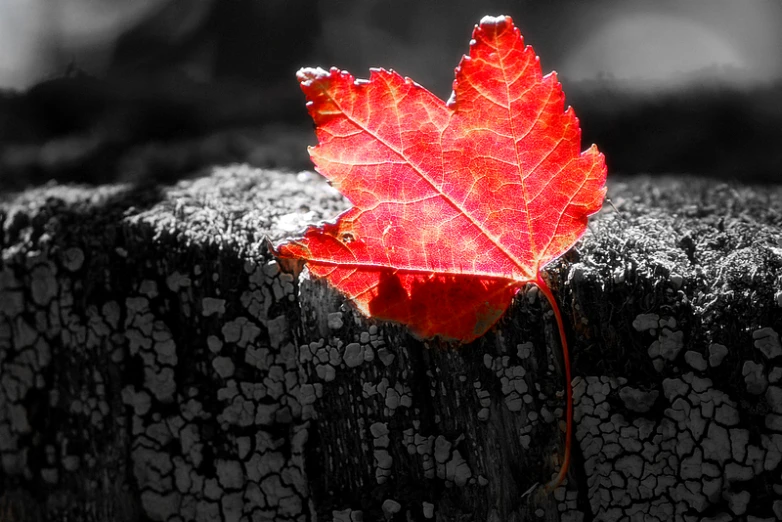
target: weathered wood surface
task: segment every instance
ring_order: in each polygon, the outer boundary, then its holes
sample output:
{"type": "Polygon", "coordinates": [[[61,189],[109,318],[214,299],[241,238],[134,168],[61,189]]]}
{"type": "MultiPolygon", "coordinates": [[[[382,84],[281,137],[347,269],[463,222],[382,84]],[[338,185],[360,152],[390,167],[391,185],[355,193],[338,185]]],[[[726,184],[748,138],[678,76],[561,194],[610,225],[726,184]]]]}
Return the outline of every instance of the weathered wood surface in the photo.
{"type": "Polygon", "coordinates": [[[7,198],[0,205],[0,520],[167,520],[299,520],[303,521],[416,520],[771,520],[782,517],[782,270],[782,189],[730,187],[698,179],[615,177],[608,192],[614,203],[593,219],[585,239],[547,272],[566,318],[575,378],[577,447],[569,482],[550,496],[523,493],[554,474],[563,443],[560,356],[553,317],[532,287],[523,292],[495,330],[468,346],[458,347],[412,339],[403,328],[358,318],[342,298],[324,285],[284,273],[263,245],[264,234],[276,241],[312,221],[335,215],[346,204],[318,179],[231,166],[205,178],[165,189],[46,187],[7,198]]]}

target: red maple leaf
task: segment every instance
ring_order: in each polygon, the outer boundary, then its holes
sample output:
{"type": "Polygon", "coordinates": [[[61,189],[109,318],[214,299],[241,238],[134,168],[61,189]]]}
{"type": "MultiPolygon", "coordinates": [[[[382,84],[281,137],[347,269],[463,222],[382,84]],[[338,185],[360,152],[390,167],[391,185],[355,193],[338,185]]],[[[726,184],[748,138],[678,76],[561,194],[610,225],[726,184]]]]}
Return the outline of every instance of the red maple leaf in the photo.
{"type": "Polygon", "coordinates": [[[355,205],[333,223],[309,228],[302,237],[278,247],[278,256],[305,259],[313,276],[326,278],[367,316],[404,323],[421,338],[440,336],[467,343],[486,332],[506,310],[516,292],[528,282],[536,283],[555,309],[563,345],[565,341],[561,318],[552,294],[540,274],[541,268],[571,248],[586,229],[588,216],[600,210],[605,192],[606,166],[595,145],[581,153],[581,130],[573,110],[564,110],[564,96],[554,72],[543,77],[535,51],[525,43],[510,17],[485,17],[474,30],[469,53],[457,66],[452,97],[446,104],[418,84],[391,71],[372,69],[369,80],[358,80],[343,70],[301,69],[298,74],[317,133],[319,145],[309,150],[316,169],[355,205]]]}
{"type": "Polygon", "coordinates": [[[320,144],[309,151],[318,171],[355,205],[333,224],[309,228],[301,238],[279,247],[280,256],[306,259],[312,275],[326,278],[368,316],[403,323],[422,338],[440,336],[467,342],[485,333],[505,311],[518,289],[528,282],[536,282],[541,268],[570,248],[585,231],[588,216],[602,207],[606,167],[595,146],[580,154],[580,127],[572,109],[564,110],[564,95],[554,73],[543,77],[536,54],[524,41],[509,17],[485,18],[475,27],[469,53],[456,70],[453,94],[447,105],[416,83],[391,71],[372,69],[369,81],[357,79],[340,70],[303,69],[298,73],[320,144]]]}

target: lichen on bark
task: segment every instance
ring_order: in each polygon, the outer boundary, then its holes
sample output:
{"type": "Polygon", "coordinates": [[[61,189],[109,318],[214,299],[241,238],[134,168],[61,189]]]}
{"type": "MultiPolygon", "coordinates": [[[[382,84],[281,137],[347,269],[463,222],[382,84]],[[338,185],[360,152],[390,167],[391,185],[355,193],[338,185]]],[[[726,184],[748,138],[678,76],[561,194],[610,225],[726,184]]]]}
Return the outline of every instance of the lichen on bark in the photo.
{"type": "Polygon", "coordinates": [[[780,465],[782,461],[782,248],[780,188],[729,187],[704,180],[634,177],[613,179],[608,192],[612,200],[577,247],[551,267],[547,274],[565,315],[573,353],[577,450],[568,482],[549,497],[521,494],[556,473],[562,441],[562,380],[553,318],[533,287],[524,290],[496,329],[467,347],[417,340],[401,327],[364,320],[325,284],[289,274],[266,250],[264,236],[278,241],[309,222],[332,217],[347,204],[313,174],[295,175],[233,167],[172,187],[45,187],[6,197],[0,205],[0,514],[15,520],[459,520],[620,520],[643,516],[664,520],[782,516],[780,465]]]}

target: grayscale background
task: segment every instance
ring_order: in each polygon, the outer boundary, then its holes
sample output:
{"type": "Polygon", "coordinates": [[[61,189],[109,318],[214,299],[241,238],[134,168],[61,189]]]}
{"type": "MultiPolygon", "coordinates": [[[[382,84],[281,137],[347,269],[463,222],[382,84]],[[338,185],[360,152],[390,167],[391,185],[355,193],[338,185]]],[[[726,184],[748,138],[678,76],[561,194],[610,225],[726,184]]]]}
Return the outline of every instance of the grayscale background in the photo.
{"type": "Polygon", "coordinates": [[[778,181],[782,175],[782,95],[782,2],[758,0],[639,0],[563,1],[267,0],[0,0],[0,190],[14,190],[51,180],[101,183],[115,180],[149,183],[195,176],[212,165],[239,162],[294,171],[310,168],[305,147],[314,137],[294,75],[301,66],[337,66],[365,78],[370,66],[396,69],[446,99],[450,92],[454,68],[467,48],[472,28],[483,15],[509,14],[540,57],[544,72],[556,70],[583,126],[585,146],[595,141],[606,154],[611,172],[694,173],[735,180],[778,181]]]}

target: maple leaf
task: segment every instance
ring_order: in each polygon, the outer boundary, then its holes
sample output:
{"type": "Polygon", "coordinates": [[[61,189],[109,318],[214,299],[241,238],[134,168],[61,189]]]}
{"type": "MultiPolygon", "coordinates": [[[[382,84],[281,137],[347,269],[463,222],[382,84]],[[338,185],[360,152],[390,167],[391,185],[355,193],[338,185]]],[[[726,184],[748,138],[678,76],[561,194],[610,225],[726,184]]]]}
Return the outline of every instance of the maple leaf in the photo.
{"type": "Polygon", "coordinates": [[[456,70],[452,97],[446,104],[418,84],[391,71],[372,69],[369,80],[357,80],[346,71],[305,68],[297,74],[316,128],[319,145],[309,150],[316,169],[355,205],[332,223],[310,228],[299,238],[279,247],[278,256],[306,259],[312,276],[323,277],[352,300],[364,315],[405,324],[423,339],[435,336],[468,342],[487,332],[509,306],[513,297],[526,282],[543,283],[539,273],[544,266],[568,250],[586,230],[587,217],[600,209],[605,193],[606,163],[594,145],[581,154],[579,122],[571,108],[564,110],[564,95],[554,72],[543,77],[535,51],[525,43],[510,17],[485,17],[474,29],[469,56],[464,56],[456,70]]]}
{"type": "Polygon", "coordinates": [[[319,145],[309,150],[317,170],[355,205],[334,222],[307,229],[302,237],[278,247],[278,256],[305,259],[313,276],[325,278],[348,297],[367,316],[404,323],[417,335],[469,342],[486,332],[500,318],[524,283],[535,283],[551,304],[557,322],[564,360],[567,402],[565,451],[558,475],[545,486],[548,492],[559,486],[567,475],[572,443],[573,403],[568,349],[562,316],[552,293],[540,272],[546,265],[572,247],[586,229],[588,216],[600,210],[605,193],[606,165],[595,145],[581,153],[581,130],[572,108],[564,109],[564,95],[554,72],[543,77],[535,51],[526,45],[510,17],[484,17],[474,30],[469,53],[457,68],[452,97],[446,104],[410,79],[382,69],[372,69],[369,80],[357,80],[346,71],[304,68],[297,74],[316,128],[319,145]]]}

